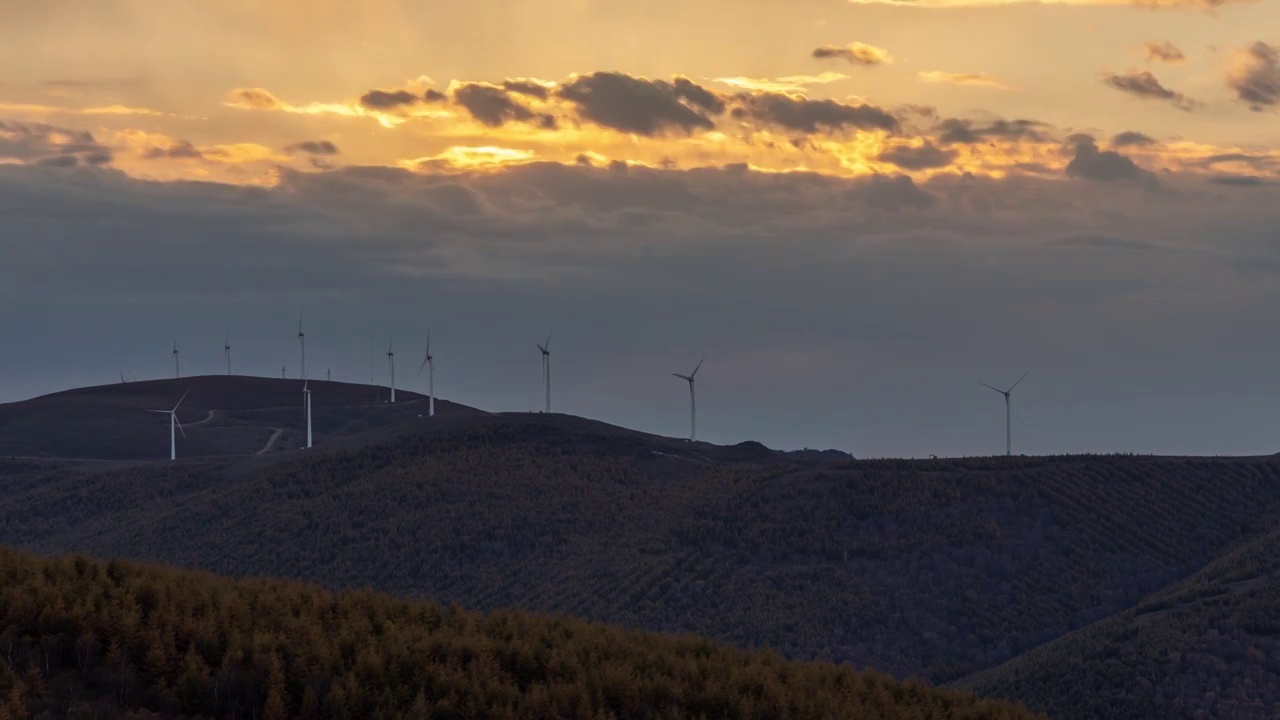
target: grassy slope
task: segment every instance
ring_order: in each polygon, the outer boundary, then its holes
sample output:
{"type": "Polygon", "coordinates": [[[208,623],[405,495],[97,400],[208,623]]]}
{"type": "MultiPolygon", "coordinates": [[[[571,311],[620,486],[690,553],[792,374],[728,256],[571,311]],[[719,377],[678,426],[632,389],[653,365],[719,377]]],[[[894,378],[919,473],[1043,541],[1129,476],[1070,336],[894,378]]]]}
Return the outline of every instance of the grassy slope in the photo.
{"type": "Polygon", "coordinates": [[[188,716],[287,718],[468,718],[783,718],[909,720],[1024,720],[1031,714],[1006,703],[977,700],[964,693],[938,691],[832,665],[786,661],[771,653],[746,653],[701,639],[632,632],[567,619],[502,612],[486,615],[364,592],[331,594],[313,586],[269,580],[233,581],[205,574],[82,558],[39,559],[0,548],[0,701],[0,717],[114,717],[119,711],[150,710],[167,717],[188,716]]]}

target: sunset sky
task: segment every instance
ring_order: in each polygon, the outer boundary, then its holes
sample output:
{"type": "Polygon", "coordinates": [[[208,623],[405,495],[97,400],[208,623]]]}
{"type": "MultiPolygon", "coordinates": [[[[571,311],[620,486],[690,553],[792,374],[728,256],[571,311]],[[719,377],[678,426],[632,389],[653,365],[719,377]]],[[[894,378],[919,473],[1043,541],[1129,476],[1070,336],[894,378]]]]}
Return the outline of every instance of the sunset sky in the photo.
{"type": "Polygon", "coordinates": [[[594,0],[271,0],[0,0],[0,327],[8,348],[0,365],[0,402],[83,384],[165,375],[175,337],[192,372],[217,372],[224,332],[231,331],[246,374],[294,374],[296,315],[305,309],[319,361],[337,379],[369,381],[369,341],[376,346],[375,378],[384,382],[386,345],[394,338],[411,384],[428,325],[439,347],[441,395],[491,410],[530,410],[539,398],[536,343],[554,329],[557,409],[678,436],[688,422],[686,388],[672,376],[708,356],[699,380],[700,422],[706,440],[840,448],[862,455],[976,454],[1003,450],[1003,400],[977,383],[1007,384],[1031,370],[1015,401],[1015,445],[1028,452],[1102,451],[1259,453],[1280,451],[1280,322],[1280,1],[1011,3],[998,0],[655,0],[629,3],[594,0]]]}

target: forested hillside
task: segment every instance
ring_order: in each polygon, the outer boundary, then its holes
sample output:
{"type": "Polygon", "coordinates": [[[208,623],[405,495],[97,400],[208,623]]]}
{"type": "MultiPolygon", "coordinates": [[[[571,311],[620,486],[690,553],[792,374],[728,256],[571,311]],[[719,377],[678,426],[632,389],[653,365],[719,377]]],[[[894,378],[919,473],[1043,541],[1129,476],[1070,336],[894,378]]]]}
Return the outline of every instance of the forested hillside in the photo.
{"type": "Polygon", "coordinates": [[[1132,609],[1035,650],[1003,666],[968,679],[962,684],[982,692],[1015,696],[1064,720],[1110,717],[1172,719],[1266,720],[1276,717],[1280,703],[1280,534],[1279,530],[1244,545],[1188,579],[1150,597],[1132,609]]]}
{"type": "Polygon", "coordinates": [[[487,615],[362,591],[333,594],[313,586],[265,579],[233,581],[206,574],[75,557],[47,560],[0,549],[0,719],[111,718],[141,710],[169,717],[308,718],[708,718],[787,718],[893,720],[1024,720],[1032,716],[1016,706],[952,691],[941,691],[829,664],[787,661],[770,652],[743,652],[696,637],[677,637],[622,630],[564,618],[499,611],[487,615]]]}
{"type": "Polygon", "coordinates": [[[32,462],[0,468],[7,491],[0,499],[0,541],[36,550],[153,559],[232,574],[287,576],[340,587],[361,585],[484,609],[513,608],[560,612],[626,626],[703,634],[746,647],[770,646],[792,657],[833,660],[948,683],[1009,660],[1045,642],[1133,606],[1151,593],[1183,579],[1270,526],[1280,500],[1280,466],[1270,461],[1089,457],[860,462],[792,459],[758,448],[722,448],[657,439],[589,423],[514,416],[461,419],[442,429],[259,462],[191,462],[101,467],[32,462]]]}

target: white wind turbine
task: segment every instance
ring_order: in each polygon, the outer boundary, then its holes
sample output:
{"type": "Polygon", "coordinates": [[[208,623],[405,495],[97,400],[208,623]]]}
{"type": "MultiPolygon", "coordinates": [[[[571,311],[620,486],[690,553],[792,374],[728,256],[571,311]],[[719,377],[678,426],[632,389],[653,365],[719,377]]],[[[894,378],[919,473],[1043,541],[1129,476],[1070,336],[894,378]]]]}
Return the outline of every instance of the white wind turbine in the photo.
{"type": "Polygon", "coordinates": [[[1002,390],[986,383],[980,383],[980,384],[1001,394],[1004,396],[1006,408],[1006,455],[1011,457],[1011,393],[1025,378],[1029,373],[1029,371],[1023,374],[1008,390],[1002,390]]]}
{"type": "Polygon", "coordinates": [[[189,392],[189,388],[183,395],[175,406],[170,410],[148,410],[149,412],[158,413],[163,413],[169,415],[170,421],[171,449],[170,460],[176,460],[176,438],[175,429],[182,433],[185,440],[185,432],[177,418],[176,411],[189,392]]]}
{"type": "Polygon", "coordinates": [[[395,403],[395,370],[393,346],[393,337],[389,343],[387,355],[389,363],[390,373],[390,402],[395,403]]]}
{"type": "Polygon", "coordinates": [[[551,370],[549,346],[552,335],[549,333],[548,337],[544,344],[539,344],[538,347],[542,354],[543,366],[543,377],[545,389],[545,413],[551,413],[551,370]]]}
{"type": "Polygon", "coordinates": [[[685,375],[677,373],[673,373],[674,376],[686,380],[689,385],[691,404],[691,428],[690,441],[696,440],[696,398],[694,385],[696,374],[700,368],[702,363],[705,358],[699,360],[699,362],[692,373],[685,375]]]}
{"type": "Polygon", "coordinates": [[[433,357],[430,350],[430,330],[428,330],[425,357],[419,371],[420,374],[424,367],[428,369],[429,383],[429,416],[434,416],[434,381],[433,376],[434,372],[433,357]]]}
{"type": "Polygon", "coordinates": [[[175,378],[180,378],[180,363],[178,346],[175,338],[172,353],[175,365],[175,378]]]}
{"type": "Polygon", "coordinates": [[[312,448],[312,431],[311,392],[305,379],[304,381],[304,401],[306,417],[306,448],[312,448]]]}
{"type": "Polygon", "coordinates": [[[307,378],[305,360],[305,334],[304,336],[302,321],[303,317],[300,311],[298,330],[298,338],[300,343],[301,359],[301,376],[305,382],[307,378]]]}

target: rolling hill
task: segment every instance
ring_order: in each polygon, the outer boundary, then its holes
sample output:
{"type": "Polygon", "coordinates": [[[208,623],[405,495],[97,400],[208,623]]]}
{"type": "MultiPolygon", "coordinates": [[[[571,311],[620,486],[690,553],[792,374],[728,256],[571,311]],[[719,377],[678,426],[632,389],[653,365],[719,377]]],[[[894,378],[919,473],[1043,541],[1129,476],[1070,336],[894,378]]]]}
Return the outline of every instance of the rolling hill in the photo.
{"type": "MultiPolygon", "coordinates": [[[[1280,611],[1263,567],[1280,566],[1280,543],[1270,542],[1280,501],[1280,462],[1272,458],[1176,458],[1117,456],[860,461],[839,454],[778,452],[755,443],[717,446],[649,435],[581,418],[554,414],[486,413],[460,407],[433,419],[408,417],[330,435],[313,451],[193,458],[175,462],[0,459],[0,542],[43,553],[78,552],[161,561],[228,574],[293,578],[337,588],[362,586],[476,608],[556,612],[630,628],[699,634],[747,648],[771,647],[788,657],[836,661],[1015,699],[1062,717],[1150,717],[1151,707],[1196,717],[1250,717],[1242,708],[1280,713],[1270,676],[1271,650],[1243,654],[1198,628],[1214,622],[1187,593],[1241,603],[1241,614],[1280,611]],[[1247,562],[1254,565],[1221,574],[1222,594],[1209,572],[1247,562]],[[1093,691],[1087,702],[1063,678],[1077,678],[1093,691]],[[1140,675],[1106,669],[1118,658],[1140,675]],[[1251,683],[1232,685],[1237,671],[1251,683]]],[[[1219,637],[1245,631],[1222,626],[1219,637]]]]}
{"type": "MultiPolygon", "coordinates": [[[[242,376],[200,376],[187,378],[113,384],[67,391],[0,406],[0,456],[118,460],[167,459],[169,452],[169,421],[165,415],[145,411],[170,409],[187,393],[177,413],[186,435],[178,437],[180,457],[232,456],[274,452],[302,446],[305,438],[302,381],[242,376]]],[[[388,404],[389,389],[364,385],[312,380],[313,434],[316,442],[413,419],[426,413],[426,397],[398,389],[396,405],[388,404]]],[[[437,416],[476,414],[480,411],[436,398],[437,416]]]]}

